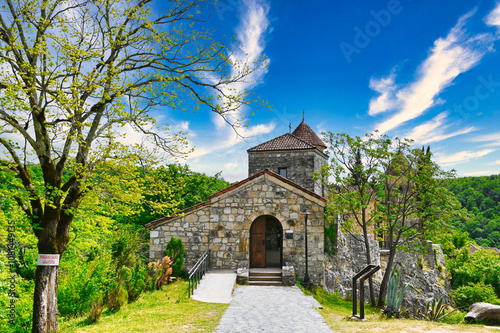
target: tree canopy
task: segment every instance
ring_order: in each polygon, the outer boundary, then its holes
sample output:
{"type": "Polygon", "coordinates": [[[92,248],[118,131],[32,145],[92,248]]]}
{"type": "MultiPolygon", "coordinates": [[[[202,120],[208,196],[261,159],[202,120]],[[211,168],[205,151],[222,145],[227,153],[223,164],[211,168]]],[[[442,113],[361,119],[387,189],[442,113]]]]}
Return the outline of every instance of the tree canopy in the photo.
{"type": "MultiPolygon", "coordinates": [[[[255,100],[248,91],[232,86],[249,79],[250,74],[264,64],[262,58],[239,62],[230,56],[237,44],[230,45],[214,40],[210,31],[205,26],[214,3],[198,0],[177,0],[166,3],[167,9],[163,12],[151,9],[152,0],[6,0],[1,3],[0,23],[0,168],[15,173],[23,190],[15,199],[28,218],[38,239],[38,253],[63,254],[67,248],[71,224],[84,197],[93,190],[88,179],[104,160],[123,161],[139,165],[147,155],[141,145],[130,147],[120,142],[124,127],[134,129],[169,155],[183,152],[184,138],[178,133],[169,133],[168,126],[156,123],[155,113],[164,110],[197,110],[200,104],[224,118],[233,128],[242,125],[241,118],[234,115],[241,106],[253,104],[255,100]],[[39,165],[43,180],[36,184],[28,166],[31,162],[39,165]]],[[[57,331],[57,268],[37,266],[33,332],[57,331]]]]}
{"type": "Polygon", "coordinates": [[[420,241],[437,229],[442,230],[449,225],[454,215],[460,213],[459,204],[441,185],[443,181],[453,176],[453,173],[443,171],[431,159],[430,150],[412,148],[412,141],[408,139],[390,138],[386,135],[379,135],[375,132],[362,138],[358,137],[353,138],[346,134],[327,134],[326,139],[330,144],[333,158],[325,173],[327,177],[331,176],[334,182],[330,187],[329,195],[332,199],[328,209],[336,215],[340,215],[342,219],[340,223],[343,229],[352,232],[362,232],[368,259],[370,259],[370,250],[369,233],[384,241],[389,254],[386,268],[380,289],[378,305],[384,307],[389,278],[394,265],[396,251],[406,248],[418,248],[420,241]]]}
{"type": "Polygon", "coordinates": [[[500,175],[490,175],[492,176],[472,177],[467,177],[452,179],[445,183],[445,187],[449,189],[456,197],[460,202],[472,215],[471,219],[460,221],[456,221],[455,226],[467,232],[480,246],[500,248],[500,175]]]}

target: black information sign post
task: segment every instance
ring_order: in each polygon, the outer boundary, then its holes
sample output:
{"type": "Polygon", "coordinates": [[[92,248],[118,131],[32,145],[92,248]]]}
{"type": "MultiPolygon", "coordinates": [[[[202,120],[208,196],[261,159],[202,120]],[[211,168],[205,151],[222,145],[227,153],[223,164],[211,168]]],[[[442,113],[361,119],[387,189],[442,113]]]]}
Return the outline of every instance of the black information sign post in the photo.
{"type": "Polygon", "coordinates": [[[381,266],[370,264],[362,270],[355,275],[352,279],[353,286],[352,290],[353,302],[353,318],[363,320],[365,315],[364,310],[364,304],[365,300],[364,293],[364,284],[365,280],[369,278],[379,270],[381,266]],[[360,298],[360,314],[361,315],[357,316],[357,281],[359,278],[360,298]]]}

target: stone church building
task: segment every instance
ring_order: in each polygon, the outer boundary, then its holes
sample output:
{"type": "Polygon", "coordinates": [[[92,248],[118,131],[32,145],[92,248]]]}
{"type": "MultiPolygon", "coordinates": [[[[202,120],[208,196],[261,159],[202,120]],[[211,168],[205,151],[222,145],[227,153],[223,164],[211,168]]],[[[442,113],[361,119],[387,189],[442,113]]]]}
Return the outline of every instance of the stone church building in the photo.
{"type": "Polygon", "coordinates": [[[281,267],[294,267],[296,277],[303,278],[305,271],[305,216],[303,212],[307,209],[309,213],[307,222],[309,275],[313,283],[319,285],[323,284],[324,268],[324,209],[326,204],[325,189],[319,180],[314,180],[314,172],[320,172],[323,164],[327,162],[328,157],[324,152],[326,145],[303,120],[292,133],[288,133],[248,149],[249,177],[209,197],[207,201],[179,212],[173,216],[160,218],[145,225],[150,231],[150,261],[160,259],[168,241],[173,237],[181,238],[185,246],[185,266],[189,269],[206,250],[211,250],[211,267],[215,269],[241,269],[281,267]]]}

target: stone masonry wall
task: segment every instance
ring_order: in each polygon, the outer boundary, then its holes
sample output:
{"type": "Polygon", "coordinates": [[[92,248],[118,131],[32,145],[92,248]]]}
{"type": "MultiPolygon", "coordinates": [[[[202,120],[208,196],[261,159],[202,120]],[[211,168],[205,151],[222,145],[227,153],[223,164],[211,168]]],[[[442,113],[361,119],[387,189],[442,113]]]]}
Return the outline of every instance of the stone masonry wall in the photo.
{"type": "MultiPolygon", "coordinates": [[[[352,298],[352,277],[367,266],[366,257],[366,249],[363,241],[359,241],[363,235],[358,235],[344,234],[339,232],[337,236],[337,250],[335,255],[329,256],[327,254],[325,272],[325,289],[329,292],[337,291],[343,297],[352,298]]],[[[377,241],[370,239],[370,248],[372,263],[376,265],[380,265],[380,249],[377,241]]],[[[383,276],[380,271],[374,275],[374,279],[380,282],[383,276]]],[[[366,295],[368,295],[368,289],[366,289],[366,295]]]]}
{"type": "Polygon", "coordinates": [[[248,152],[249,166],[249,176],[257,173],[263,170],[267,169],[275,173],[279,174],[279,168],[287,168],[287,178],[299,185],[321,196],[324,196],[324,189],[320,180],[314,180],[313,176],[315,172],[320,172],[323,164],[327,162],[327,155],[317,150],[297,150],[293,151],[268,151],[248,152]]]}
{"type": "MultiPolygon", "coordinates": [[[[396,266],[401,275],[402,284],[408,282],[413,278],[412,284],[416,290],[408,289],[404,297],[403,306],[415,315],[425,310],[425,303],[433,298],[444,298],[444,302],[448,303],[450,288],[449,281],[441,245],[428,242],[424,254],[415,250],[408,252],[398,251],[395,258],[396,266]]],[[[325,289],[330,292],[336,291],[343,297],[352,298],[352,277],[366,266],[365,248],[363,242],[356,241],[352,235],[348,235],[338,232],[338,249],[335,255],[326,257],[325,272],[325,289]]],[[[377,241],[371,240],[372,263],[382,266],[381,270],[374,275],[375,292],[377,296],[383,276],[388,258],[388,250],[381,250],[377,241]]],[[[365,286],[366,301],[369,301],[368,282],[365,286]]]]}
{"type": "Polygon", "coordinates": [[[264,215],[273,216],[279,220],[283,229],[283,235],[288,230],[293,231],[293,239],[283,239],[283,265],[287,262],[294,264],[296,277],[303,277],[305,268],[305,242],[304,217],[300,214],[306,207],[311,214],[308,218],[308,232],[309,274],[313,282],[318,285],[322,284],[324,268],[323,264],[324,254],[324,201],[323,201],[267,174],[265,174],[221,195],[211,198],[211,202],[180,217],[172,219],[165,223],[151,228],[150,233],[150,261],[160,258],[165,247],[172,236],[183,240],[186,250],[185,263],[187,270],[191,267],[203,252],[208,249],[212,250],[211,261],[212,267],[223,269],[235,269],[249,266],[250,246],[250,227],[257,217],[264,215]]]}

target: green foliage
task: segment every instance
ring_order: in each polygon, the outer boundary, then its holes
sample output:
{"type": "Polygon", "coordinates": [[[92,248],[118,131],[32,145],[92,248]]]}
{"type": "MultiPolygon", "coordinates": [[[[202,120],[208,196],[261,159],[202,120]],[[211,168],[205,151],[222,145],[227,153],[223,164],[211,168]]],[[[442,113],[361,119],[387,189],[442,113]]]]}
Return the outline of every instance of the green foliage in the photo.
{"type": "Polygon", "coordinates": [[[401,315],[401,307],[403,300],[404,294],[409,287],[413,288],[412,283],[413,279],[400,288],[399,289],[400,281],[400,274],[398,268],[394,268],[391,273],[388,285],[388,290],[387,294],[386,305],[382,313],[389,318],[394,317],[399,318],[401,315]]]}
{"type": "Polygon", "coordinates": [[[471,219],[454,221],[455,226],[469,233],[470,235],[480,246],[500,248],[500,175],[490,175],[492,176],[472,177],[466,177],[449,180],[446,184],[447,188],[454,193],[454,194],[464,207],[471,213],[471,219]]]}
{"type": "Polygon", "coordinates": [[[126,302],[127,300],[127,296],[126,291],[123,286],[123,285],[116,283],[118,282],[113,282],[110,287],[110,288],[107,293],[106,302],[106,304],[108,308],[111,312],[115,312],[119,310],[126,302]]]}
{"type": "Polygon", "coordinates": [[[92,325],[92,323],[96,323],[99,319],[100,318],[104,308],[102,298],[98,298],[100,299],[97,299],[92,302],[90,311],[89,316],[89,321],[92,325]]]}
{"type": "Polygon", "coordinates": [[[144,170],[140,169],[140,173],[136,176],[142,178],[145,185],[143,193],[143,199],[140,204],[135,206],[135,213],[128,215],[119,214],[121,215],[116,217],[118,221],[143,225],[161,217],[171,215],[180,210],[185,209],[199,203],[207,200],[209,195],[213,194],[231,185],[221,178],[219,173],[212,177],[191,171],[188,166],[182,166],[178,164],[170,164],[165,166],[161,166],[144,170]]]}
{"type": "Polygon", "coordinates": [[[66,317],[79,316],[89,311],[93,302],[101,298],[110,282],[112,270],[112,262],[110,256],[104,251],[100,251],[94,260],[83,262],[74,258],[69,260],[62,260],[60,269],[58,295],[58,306],[61,316],[66,317]]]}
{"type": "Polygon", "coordinates": [[[326,222],[324,223],[329,225],[325,225],[324,230],[324,235],[325,239],[324,248],[325,253],[327,253],[331,255],[335,254],[336,249],[337,231],[338,233],[335,223],[330,223],[326,222]]]}
{"type": "Polygon", "coordinates": [[[166,250],[164,252],[164,256],[169,256],[172,261],[172,276],[180,277],[184,262],[184,255],[185,251],[182,239],[179,239],[172,237],[166,246],[166,250]]]}
{"type": "Polygon", "coordinates": [[[130,269],[130,278],[127,282],[126,286],[127,290],[128,302],[132,302],[138,299],[141,293],[145,290],[146,286],[146,281],[148,273],[148,270],[146,266],[141,264],[137,264],[130,269]]]}
{"type": "Polygon", "coordinates": [[[452,287],[455,289],[461,286],[466,286],[470,283],[484,282],[484,284],[491,285],[496,292],[500,292],[500,257],[490,250],[479,250],[472,254],[469,254],[468,248],[463,248],[454,260],[448,260],[448,268],[452,275],[452,287]]]}
{"type": "Polygon", "coordinates": [[[466,285],[460,286],[457,290],[453,291],[452,295],[458,308],[466,310],[474,303],[479,302],[485,302],[489,303],[498,304],[499,302],[496,296],[494,288],[490,285],[481,281],[477,283],[470,282],[466,285]]]}

